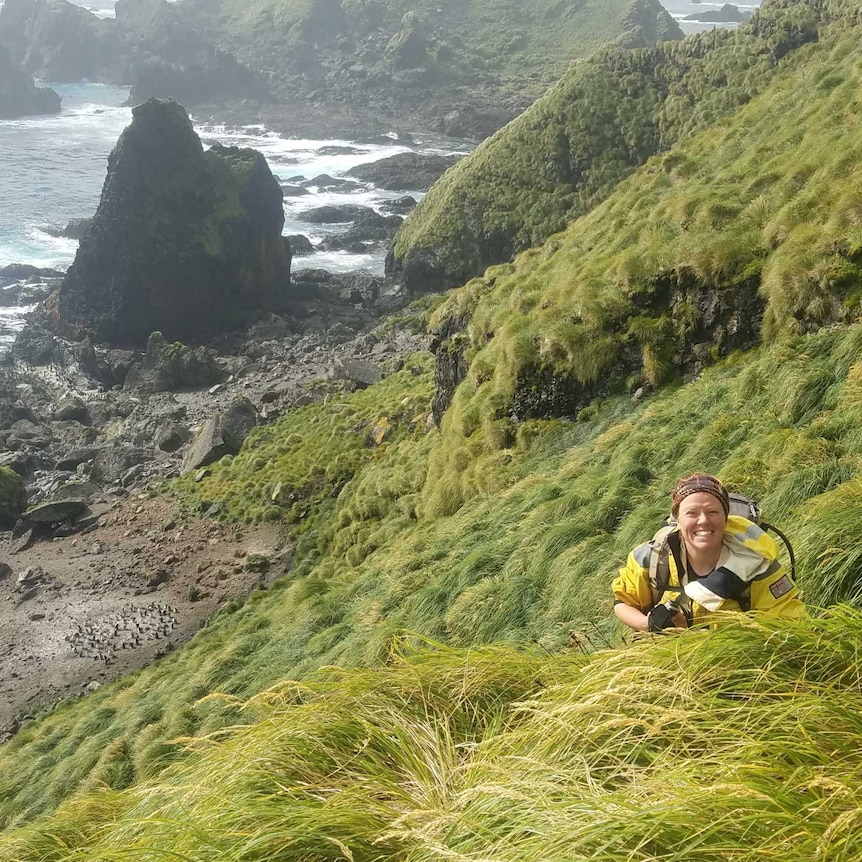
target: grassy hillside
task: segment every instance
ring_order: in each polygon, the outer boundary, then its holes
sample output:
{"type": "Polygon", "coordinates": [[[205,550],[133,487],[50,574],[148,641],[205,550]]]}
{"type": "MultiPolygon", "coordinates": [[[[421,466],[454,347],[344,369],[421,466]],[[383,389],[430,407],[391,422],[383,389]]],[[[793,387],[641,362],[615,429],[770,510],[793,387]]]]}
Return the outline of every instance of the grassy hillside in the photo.
{"type": "Polygon", "coordinates": [[[471,367],[447,414],[424,492],[428,512],[450,512],[482,486],[477,477],[509,444],[520,420],[533,416],[574,416],[595,397],[641,386],[655,386],[698,369],[733,350],[856,316],[860,296],[862,249],[862,136],[857,125],[862,89],[858,26],[840,30],[800,51],[766,91],[724,121],[653,160],[618,187],[609,199],[539,248],[525,253],[512,265],[495,268],[457,292],[439,312],[436,325],[444,330],[446,319],[471,321],[448,348],[465,352],[471,367]]]}
{"type": "Polygon", "coordinates": [[[585,859],[684,862],[858,859],[861,852],[859,773],[862,766],[862,697],[859,687],[862,615],[840,610],[826,618],[800,624],[732,626],[716,633],[659,639],[616,652],[552,657],[500,649],[425,652],[372,672],[325,671],[302,683],[283,683],[244,706],[253,724],[193,743],[186,763],[126,793],[104,790],[67,802],[52,820],[0,837],[2,858],[17,860],[162,860],[350,860],[354,862],[491,859],[506,862],[585,859]]]}
{"type": "Polygon", "coordinates": [[[856,322],[862,277],[862,134],[859,130],[862,66],[858,28],[849,20],[795,53],[759,96],[726,119],[651,161],[587,215],[534,250],[426,308],[432,327],[463,322],[442,351],[461,352],[470,366],[439,431],[429,419],[435,377],[429,356],[413,356],[376,386],[298,410],[254,434],[236,459],[224,459],[200,484],[185,480],[172,488],[188,509],[239,522],[284,517],[296,542],[294,567],[274,588],[227,607],[182,651],[24,727],[0,754],[0,859],[234,859],[475,860],[483,859],[846,860],[858,858],[858,652],[862,629],[859,571],[862,536],[862,324],[856,322]],[[665,513],[673,479],[698,468],[717,473],[734,489],[758,496],[768,517],[794,539],[800,581],[810,606],[849,605],[799,626],[748,624],[588,656],[558,656],[577,644],[587,652],[621,643],[608,585],[629,549],[652,534],[665,513]],[[396,656],[429,638],[456,648],[498,645],[460,655],[441,648],[403,662],[396,656]],[[645,401],[627,394],[635,386],[655,390],[645,401]],[[681,817],[697,799],[696,817],[681,817]]]}
{"type": "MultiPolygon", "coordinates": [[[[244,700],[284,678],[303,678],[322,664],[375,665],[385,661],[404,630],[462,646],[503,641],[557,650],[569,644],[571,630],[587,648],[617,641],[618,632],[611,613],[610,580],[630,547],[652,533],[666,511],[668,491],[676,475],[699,467],[718,472],[732,487],[759,495],[770,518],[792,536],[799,561],[799,577],[811,605],[825,605],[840,600],[862,605],[859,570],[862,440],[862,326],[802,337],[713,368],[696,383],[663,393],[635,408],[626,396],[610,400],[582,422],[525,422],[515,444],[483,469],[483,487],[455,515],[419,518],[416,512],[429,451],[439,438],[423,424],[371,453],[338,495],[315,504],[299,527],[296,567],[275,589],[255,593],[245,607],[229,606],[188,645],[146,670],[62,708],[26,728],[0,750],[0,819],[8,828],[54,808],[77,789],[120,788],[153,778],[183,755],[175,739],[252,718],[233,701],[207,697],[214,691],[244,700]]],[[[347,428],[366,425],[353,417],[348,398],[341,410],[325,415],[319,405],[280,420],[280,434],[256,448],[258,457],[276,462],[290,449],[301,458],[308,438],[320,439],[322,426],[350,446],[347,428]]],[[[431,380],[408,371],[389,379],[391,400],[401,385],[406,399],[431,380]]],[[[216,469],[199,493],[210,502],[233,464],[216,469]]],[[[259,491],[237,490],[254,518],[259,491]]],[[[475,482],[479,477],[472,465],[464,465],[475,482]]]]}
{"type": "Polygon", "coordinates": [[[459,286],[491,265],[509,260],[515,253],[538,244],[607,197],[619,182],[650,157],[705,129],[759,94],[802,46],[828,36],[830,28],[846,26],[853,6],[840,0],[765,1],[752,20],[735,31],[715,30],[646,50],[632,52],[612,47],[574,66],[541,100],[450,170],[431,190],[395,237],[395,268],[410,289],[419,291],[459,286]]]}

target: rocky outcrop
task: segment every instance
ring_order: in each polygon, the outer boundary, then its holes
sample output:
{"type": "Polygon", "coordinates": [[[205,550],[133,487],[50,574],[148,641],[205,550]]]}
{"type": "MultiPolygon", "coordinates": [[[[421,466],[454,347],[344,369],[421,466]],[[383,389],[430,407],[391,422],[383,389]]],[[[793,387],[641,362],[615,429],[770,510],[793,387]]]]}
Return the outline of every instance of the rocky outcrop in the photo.
{"type": "Polygon", "coordinates": [[[401,153],[370,163],[360,165],[347,171],[348,176],[370,183],[379,188],[393,191],[426,190],[443,175],[446,170],[463,157],[456,155],[447,156],[413,153],[401,153]]]}
{"type": "Polygon", "coordinates": [[[119,78],[118,64],[123,51],[112,19],[100,19],[81,6],[62,0],[6,0],[0,12],[0,42],[9,52],[14,63],[28,73],[50,81],[76,81],[85,79],[112,80],[119,78]]]}
{"type": "Polygon", "coordinates": [[[230,99],[265,98],[268,93],[260,78],[229,53],[203,38],[198,27],[176,5],[165,0],[120,0],[115,4],[116,22],[120,38],[127,47],[128,78],[131,84],[130,100],[134,103],[153,97],[171,97],[185,105],[230,99]]]}
{"type": "Polygon", "coordinates": [[[32,79],[19,69],[15,65],[4,47],[0,44],[0,120],[16,118],[22,116],[58,113],[61,106],[61,99],[53,89],[36,87],[32,79]]]}
{"type": "Polygon", "coordinates": [[[683,20],[711,23],[740,23],[747,20],[753,14],[749,11],[742,11],[736,5],[726,3],[718,10],[712,10],[694,13],[686,16],[683,20]]]}
{"type": "Polygon", "coordinates": [[[133,109],[133,121],[120,138],[109,159],[108,172],[97,212],[84,233],[76,257],[55,297],[46,304],[42,315],[57,332],[76,337],[89,333],[95,340],[120,345],[143,345],[154,330],[173,340],[195,340],[205,335],[238,327],[255,310],[280,308],[286,300],[289,283],[290,251],[281,234],[284,219],[281,191],[262,155],[254,150],[216,146],[205,153],[183,108],[172,100],[151,100],[133,109]]]}

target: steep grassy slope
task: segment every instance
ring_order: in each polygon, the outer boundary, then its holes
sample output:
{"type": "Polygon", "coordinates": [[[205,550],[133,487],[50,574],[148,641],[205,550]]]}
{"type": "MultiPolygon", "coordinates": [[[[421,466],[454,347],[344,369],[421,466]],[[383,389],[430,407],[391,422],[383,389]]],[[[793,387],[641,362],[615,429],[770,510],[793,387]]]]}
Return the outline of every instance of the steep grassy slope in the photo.
{"type": "MultiPolygon", "coordinates": [[[[78,858],[109,858],[134,843],[195,859],[351,858],[458,858],[755,859],[773,835],[775,859],[853,859],[858,805],[857,646],[861,624],[855,612],[772,634],[754,625],[594,659],[560,699],[526,737],[496,737],[545,712],[535,675],[576,672],[565,660],[550,672],[528,657],[489,661],[500,672],[480,706],[457,697],[438,707],[458,725],[449,730],[430,706],[428,724],[448,736],[442,751],[431,734],[424,748],[393,730],[405,724],[398,710],[378,726],[367,712],[389,685],[411,715],[424,712],[389,675],[365,676],[355,699],[345,686],[344,716],[359,717],[360,731],[325,710],[338,694],[321,695],[326,735],[301,704],[316,702],[317,683],[285,689],[299,712],[267,714],[256,729],[230,736],[221,753],[164,776],[165,767],[188,758],[175,739],[256,720],[240,703],[285,678],[304,679],[325,664],[378,665],[391,659],[394,644],[419,635],[461,646],[503,641],[558,650],[574,639],[588,648],[618,642],[608,584],[629,548],[655,531],[675,477],[702,468],[761,500],[770,519],[792,535],[808,603],[862,605],[858,575],[862,542],[862,325],[855,323],[862,238],[859,32],[847,26],[802,49],[765,91],[733,116],[647,165],[595,210],[544,246],[470,284],[433,312],[435,325],[465,321],[448,345],[471,365],[439,432],[428,420],[434,383],[429,357],[414,357],[374,388],[299,410],[253,436],[239,457],[222,462],[202,483],[181,483],[176,489],[188,505],[242,521],[284,516],[297,539],[295,566],[277,586],[223,612],[185,648],[148,669],[34,722],[0,750],[0,825],[11,829],[54,809],[76,791],[155,784],[70,802],[59,819],[5,837],[11,858],[69,858],[62,844],[85,844],[78,858]],[[702,372],[694,383],[667,386],[636,404],[623,389],[695,367],[702,372]],[[324,784],[319,769],[359,778],[373,768],[395,803],[373,783],[324,784]],[[361,761],[389,738],[383,757],[415,756],[415,771],[361,761]],[[762,317],[770,343],[703,368],[741,342],[757,341],[762,317]],[[277,727],[317,752],[307,770],[291,740],[281,758],[277,727]],[[487,738],[495,754],[469,782],[470,765],[487,738]],[[696,795],[703,819],[668,820],[696,795]],[[729,737],[699,722],[716,710],[729,737]],[[537,704],[523,713],[507,705],[536,694],[537,704]],[[206,794],[216,788],[227,797],[222,808],[206,794]],[[274,796],[267,768],[282,778],[274,796]],[[256,740],[241,762],[243,740],[256,740]]],[[[455,678],[469,691],[472,658],[455,670],[438,654],[413,690],[432,691],[455,678]]]]}
{"type": "Polygon", "coordinates": [[[187,764],[124,794],[105,790],[67,803],[52,820],[0,837],[2,857],[16,861],[216,859],[229,862],[336,860],[371,862],[603,860],[607,862],[760,862],[764,860],[844,862],[862,854],[859,775],[862,770],[862,695],[859,690],[862,615],[842,610],[824,619],[800,624],[734,626],[716,633],[661,639],[616,652],[552,658],[486,647],[459,654],[437,649],[371,672],[326,671],[303,683],[285,683],[246,705],[254,724],[194,744],[187,764]]]}
{"type": "Polygon", "coordinates": [[[854,317],[860,296],[862,249],[862,137],[857,124],[862,86],[858,26],[804,48],[766,91],[727,120],[654,159],[600,205],[541,248],[524,253],[513,265],[495,268],[460,291],[438,312],[437,326],[446,331],[448,321],[470,321],[465,331],[454,336],[447,349],[463,352],[471,367],[443,424],[443,440],[434,455],[424,496],[430,512],[451,512],[478,487],[470,477],[484,473],[483,454],[507,448],[519,421],[532,416],[573,416],[593,398],[626,386],[654,385],[702,367],[717,356],[780,335],[854,317]]]}
{"type": "Polygon", "coordinates": [[[492,264],[508,261],[514,253],[538,244],[607,197],[619,181],[651,156],[708,127],[758,94],[801,46],[828,36],[830,28],[852,21],[854,5],[840,0],[766,1],[750,22],[735,31],[713,30],[685,40],[635,52],[612,48],[574,66],[542,99],[447,173],[432,189],[395,237],[393,268],[413,291],[438,290],[462,284],[492,264]]]}
{"type": "MultiPolygon", "coordinates": [[[[734,487],[760,496],[770,519],[792,535],[807,600],[815,605],[845,600],[862,607],[858,571],[862,533],[858,514],[862,500],[862,326],[803,337],[710,370],[695,384],[666,392],[635,408],[627,397],[614,398],[581,423],[531,421],[522,427],[516,445],[485,466],[482,489],[454,516],[418,519],[415,513],[428,453],[439,435],[420,426],[372,452],[334,500],[316,502],[302,524],[296,566],[287,579],[268,592],[257,592],[244,607],[230,606],[188,645],[147,670],[68,705],[24,729],[0,751],[0,817],[7,828],[53,808],[77,789],[120,788],[154,777],[183,754],[173,740],[251,718],[231,702],[206,697],[214,691],[245,699],[284,678],[302,678],[321,664],[374,665],[387,660],[395,640],[407,630],[462,646],[503,640],[556,650],[569,643],[571,630],[583,644],[600,646],[617,639],[608,584],[630,547],[652,533],[666,511],[668,491],[676,475],[699,467],[717,472],[734,487]]],[[[346,428],[358,426],[348,401],[327,418],[319,406],[283,419],[278,437],[256,447],[258,457],[276,462],[295,451],[294,472],[301,473],[307,447],[298,438],[350,440],[346,428]]],[[[430,376],[407,371],[391,379],[381,411],[424,386],[428,398],[430,376]]],[[[232,507],[245,500],[251,517],[262,494],[250,487],[233,491],[232,507]]],[[[233,464],[217,469],[200,492],[210,502],[233,464]]]]}

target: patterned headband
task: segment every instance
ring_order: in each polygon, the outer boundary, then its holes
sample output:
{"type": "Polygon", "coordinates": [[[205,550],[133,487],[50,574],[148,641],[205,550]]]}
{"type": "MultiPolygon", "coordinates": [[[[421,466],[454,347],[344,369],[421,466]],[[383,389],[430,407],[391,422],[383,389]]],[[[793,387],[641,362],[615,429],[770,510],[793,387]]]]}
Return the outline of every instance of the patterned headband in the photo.
{"type": "Polygon", "coordinates": [[[698,473],[678,480],[671,495],[672,513],[676,515],[682,501],[692,494],[700,492],[709,493],[718,499],[722,506],[725,516],[729,516],[729,498],[728,493],[719,480],[708,474],[698,473]]]}

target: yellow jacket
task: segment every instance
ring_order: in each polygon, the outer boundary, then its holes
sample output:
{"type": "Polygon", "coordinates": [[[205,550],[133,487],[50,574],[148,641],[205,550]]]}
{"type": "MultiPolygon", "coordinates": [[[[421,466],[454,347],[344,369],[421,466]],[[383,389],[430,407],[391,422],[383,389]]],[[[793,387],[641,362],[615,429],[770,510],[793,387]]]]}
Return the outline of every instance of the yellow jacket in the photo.
{"type": "MultiPolygon", "coordinates": [[[[739,516],[729,516],[726,526],[721,554],[716,569],[705,577],[683,577],[682,592],[687,598],[695,623],[704,622],[711,612],[752,610],[775,616],[799,618],[806,614],[796,585],[778,559],[778,548],[774,540],[754,523],[739,516]]],[[[681,583],[673,553],[669,555],[669,577],[667,593],[661,598],[656,595],[650,583],[649,572],[652,542],[636,547],[628,556],[626,565],[620,570],[612,585],[615,600],[637,608],[646,614],[658,601],[674,598],[680,593],[681,583]]],[[[680,542],[682,562],[685,568],[685,545],[680,542]]]]}

